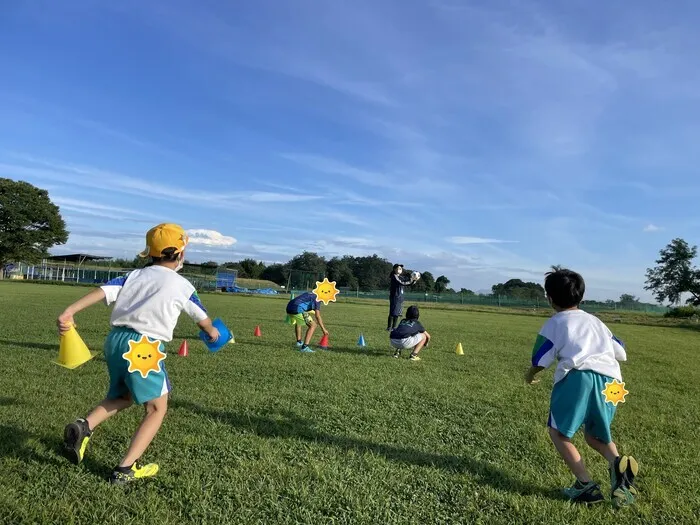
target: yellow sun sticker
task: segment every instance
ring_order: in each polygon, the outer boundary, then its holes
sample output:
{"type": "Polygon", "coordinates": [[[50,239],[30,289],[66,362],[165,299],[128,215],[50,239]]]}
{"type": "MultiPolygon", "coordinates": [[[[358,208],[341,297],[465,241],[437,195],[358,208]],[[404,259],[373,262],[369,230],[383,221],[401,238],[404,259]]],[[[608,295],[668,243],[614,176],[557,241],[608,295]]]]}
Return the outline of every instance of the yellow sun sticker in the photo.
{"type": "Polygon", "coordinates": [[[336,288],[336,281],[330,282],[327,277],[321,282],[316,281],[316,287],[313,291],[314,295],[316,296],[317,300],[323,302],[325,306],[330,302],[336,302],[336,297],[340,292],[336,288]]]}
{"type": "Polygon", "coordinates": [[[139,372],[144,380],[150,372],[161,373],[161,361],[166,358],[166,354],[160,350],[160,341],[154,340],[142,335],[138,341],[132,340],[128,341],[129,347],[129,351],[121,355],[129,362],[128,373],[139,372]]]}
{"type": "Polygon", "coordinates": [[[625,403],[625,396],[630,393],[625,389],[625,382],[620,383],[617,379],[614,379],[613,382],[605,383],[606,388],[602,392],[605,397],[606,402],[611,402],[615,407],[619,403],[625,403]]]}

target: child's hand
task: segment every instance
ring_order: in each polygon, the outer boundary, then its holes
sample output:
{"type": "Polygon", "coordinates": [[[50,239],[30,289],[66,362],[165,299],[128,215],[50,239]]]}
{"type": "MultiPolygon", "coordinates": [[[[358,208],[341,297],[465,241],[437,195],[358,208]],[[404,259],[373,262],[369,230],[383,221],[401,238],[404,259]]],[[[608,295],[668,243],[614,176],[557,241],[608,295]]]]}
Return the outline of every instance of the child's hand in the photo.
{"type": "Polygon", "coordinates": [[[57,321],[57,325],[59,330],[59,334],[62,335],[68,331],[74,324],[74,321],[72,312],[66,310],[58,317],[57,321]]]}
{"type": "Polygon", "coordinates": [[[219,340],[220,334],[217,328],[216,328],[212,326],[206,330],[207,334],[208,335],[211,342],[215,342],[219,340]]]}
{"type": "Polygon", "coordinates": [[[328,330],[324,328],[323,327],[322,331],[324,335],[328,336],[329,334],[328,330]]]}
{"type": "Polygon", "coordinates": [[[540,382],[540,380],[536,378],[535,374],[537,373],[532,370],[533,369],[529,369],[527,373],[525,375],[525,380],[527,384],[535,384],[540,382]]]}

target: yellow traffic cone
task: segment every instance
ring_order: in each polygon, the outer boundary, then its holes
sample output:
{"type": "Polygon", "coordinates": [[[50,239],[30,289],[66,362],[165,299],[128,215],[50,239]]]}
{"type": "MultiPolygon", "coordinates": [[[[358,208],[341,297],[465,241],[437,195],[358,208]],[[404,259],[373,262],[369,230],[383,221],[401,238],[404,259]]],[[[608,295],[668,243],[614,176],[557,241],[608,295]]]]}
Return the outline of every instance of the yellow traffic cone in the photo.
{"type": "Polygon", "coordinates": [[[457,355],[464,355],[464,353],[461,342],[457,344],[456,350],[455,350],[457,355]]]}
{"type": "Polygon", "coordinates": [[[73,325],[68,331],[60,337],[60,346],[58,360],[54,363],[69,369],[74,369],[82,365],[94,357],[78,333],[73,325]]]}

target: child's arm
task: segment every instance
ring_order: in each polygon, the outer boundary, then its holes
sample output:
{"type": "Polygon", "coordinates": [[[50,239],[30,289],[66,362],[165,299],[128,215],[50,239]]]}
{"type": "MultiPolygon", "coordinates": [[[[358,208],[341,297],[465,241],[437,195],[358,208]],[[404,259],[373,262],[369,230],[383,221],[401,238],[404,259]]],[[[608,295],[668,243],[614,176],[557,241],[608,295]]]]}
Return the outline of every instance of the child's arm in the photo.
{"type": "Polygon", "coordinates": [[[185,310],[192,320],[195,321],[200,328],[207,333],[211,341],[217,341],[220,336],[218,329],[214,327],[206,309],[201,302],[197,293],[195,291],[190,297],[185,306],[185,310]]]}
{"type": "Polygon", "coordinates": [[[537,338],[532,351],[531,366],[525,376],[525,379],[528,384],[533,384],[540,381],[536,379],[536,375],[550,366],[556,361],[556,350],[552,341],[540,333],[537,338]]]}
{"type": "Polygon", "coordinates": [[[540,380],[535,378],[537,374],[544,370],[544,367],[535,366],[531,366],[525,376],[525,379],[528,384],[534,384],[539,382],[540,380]]]}
{"type": "Polygon", "coordinates": [[[614,355],[616,360],[622,362],[626,361],[627,357],[624,342],[619,339],[611,334],[613,342],[614,355]]]}
{"type": "Polygon", "coordinates": [[[327,329],[326,328],[319,310],[315,310],[315,316],[321,329],[324,334],[324,335],[328,335],[329,333],[327,329]]]}
{"type": "Polygon", "coordinates": [[[66,308],[58,318],[57,323],[60,335],[66,333],[74,323],[74,315],[87,308],[104,300],[106,296],[105,291],[100,287],[93,290],[83,297],[66,308]]]}

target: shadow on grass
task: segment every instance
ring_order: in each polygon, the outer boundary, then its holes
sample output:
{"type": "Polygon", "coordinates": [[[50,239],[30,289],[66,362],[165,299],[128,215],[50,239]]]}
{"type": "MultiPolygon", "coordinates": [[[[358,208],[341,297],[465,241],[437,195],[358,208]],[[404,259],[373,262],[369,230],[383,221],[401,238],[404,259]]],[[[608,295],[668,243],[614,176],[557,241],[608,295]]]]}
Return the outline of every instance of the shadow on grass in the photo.
{"type": "Polygon", "coordinates": [[[6,397],[0,397],[0,406],[6,406],[22,404],[21,401],[18,400],[14,398],[6,397]]]}
{"type": "Polygon", "coordinates": [[[329,347],[329,352],[344,353],[359,355],[366,355],[374,357],[390,357],[394,354],[387,345],[387,350],[381,350],[373,348],[365,347],[360,347],[334,346],[329,347]]]}
{"type": "Polygon", "coordinates": [[[348,451],[370,452],[400,463],[422,467],[433,467],[456,473],[467,473],[474,477],[477,483],[497,489],[523,495],[531,495],[560,500],[561,496],[554,490],[527,484],[495,466],[483,461],[461,456],[435,454],[414,449],[370,442],[365,440],[329,434],[315,430],[312,421],[302,418],[290,411],[278,411],[279,418],[274,418],[207,409],[187,401],[175,400],[170,403],[173,408],[188,410],[208,418],[214,419],[240,429],[251,430],[258,436],[270,438],[287,438],[300,439],[322,445],[335,447],[348,451]]]}
{"type": "Polygon", "coordinates": [[[6,345],[19,347],[32,350],[36,349],[53,350],[58,352],[59,348],[59,344],[57,343],[50,344],[46,343],[27,342],[4,340],[0,340],[0,345],[6,345]]]}
{"type": "Polygon", "coordinates": [[[38,462],[43,464],[64,465],[63,461],[49,453],[39,453],[32,445],[29,441],[36,441],[48,449],[53,450],[56,448],[54,443],[47,442],[46,438],[37,436],[25,430],[9,425],[0,425],[0,457],[11,457],[26,462],[38,462]]]}

